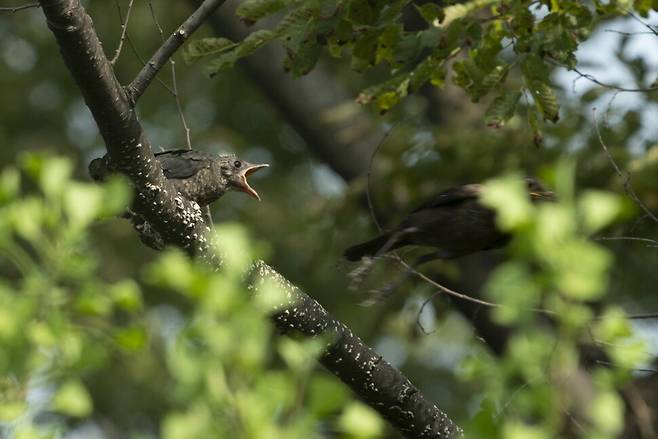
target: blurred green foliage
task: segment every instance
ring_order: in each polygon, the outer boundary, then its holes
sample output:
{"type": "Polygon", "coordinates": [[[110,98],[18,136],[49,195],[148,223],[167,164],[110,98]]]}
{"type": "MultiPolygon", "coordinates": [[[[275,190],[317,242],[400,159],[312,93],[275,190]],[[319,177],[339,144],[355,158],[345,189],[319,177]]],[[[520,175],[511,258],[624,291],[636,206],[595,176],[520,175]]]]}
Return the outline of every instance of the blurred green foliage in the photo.
{"type": "Polygon", "coordinates": [[[257,29],[241,42],[233,42],[225,38],[207,38],[192,42],[186,49],[186,60],[190,62],[205,57],[212,57],[209,67],[211,74],[234,67],[236,61],[251,54],[264,45],[276,39],[286,50],[285,69],[298,76],[311,72],[324,50],[334,58],[347,57],[353,70],[365,72],[379,65],[386,65],[389,78],[363,90],[357,100],[361,103],[374,102],[380,111],[387,112],[411,93],[417,92],[427,83],[440,87],[444,87],[447,70],[452,70],[452,82],[465,90],[475,103],[490,93],[498,94],[488,106],[485,116],[486,125],[502,127],[513,117],[522,95],[526,104],[529,124],[539,139],[539,120],[557,122],[559,118],[559,104],[550,76],[554,65],[576,68],[576,50],[601,20],[626,13],[629,8],[636,8],[645,16],[648,12],[647,2],[596,2],[592,5],[579,1],[474,0],[452,4],[420,2],[413,5],[425,24],[421,30],[405,30],[403,13],[410,3],[406,0],[389,1],[345,0],[320,1],[248,0],[241,3],[236,12],[248,25],[270,16],[280,17],[273,29],[257,29]],[[512,69],[519,69],[521,83],[506,85],[508,75],[512,69]]]}
{"type": "MultiPolygon", "coordinates": [[[[353,96],[376,104],[353,110],[353,102],[337,102],[325,114],[309,115],[320,124],[347,111],[341,123],[359,111],[368,113],[387,134],[372,164],[371,188],[376,214],[386,228],[423,200],[450,185],[482,181],[509,172],[538,175],[561,196],[557,206],[533,206],[518,197],[518,183],[503,181],[495,198],[515,200],[500,216],[519,236],[508,251],[489,252],[424,267],[424,272],[461,292],[507,304],[493,311],[455,312],[460,302],[440,296],[419,315],[420,305],[436,291],[428,283],[407,281],[388,301],[367,309],[357,306],[362,298],[346,291],[350,266],[341,261],[342,250],[376,232],[362,201],[365,178],[347,184],[308,151],[311,139],[293,129],[290,114],[277,110],[244,73],[239,62],[208,80],[197,64],[177,63],[177,85],[195,149],[233,153],[252,161],[273,165],[252,179],[263,199],[259,205],[238,194],[229,194],[212,207],[216,222],[239,222],[220,238],[240,240],[246,229],[255,238],[234,264],[239,267],[254,254],[266,254],[279,271],[311,294],[398,367],[431,399],[474,434],[509,437],[545,437],[563,426],[566,389],[597,398],[578,417],[592,434],[609,437],[620,423],[619,393],[611,394],[655,345],[644,347],[639,334],[655,339],[656,326],[649,321],[630,324],[624,313],[656,310],[657,250],[640,241],[596,239],[630,236],[658,239],[653,222],[629,216],[623,181],[611,166],[592,125],[592,107],[597,107],[602,137],[620,167],[632,173],[632,186],[651,211],[658,209],[658,148],[655,136],[656,93],[624,94],[563,75],[564,70],[542,58],[540,49],[552,49],[569,64],[574,43],[588,37],[577,56],[582,71],[617,75],[611,83],[643,88],[657,79],[653,63],[637,49],[654,47],[653,35],[618,35],[610,30],[647,31],[632,18],[618,19],[619,11],[633,7],[644,17],[651,1],[589,2],[591,19],[582,21],[584,32],[555,32],[585,18],[581,2],[551,1],[530,16],[518,6],[523,2],[468,2],[437,8],[430,2],[403,12],[403,30],[392,15],[380,14],[388,2],[352,2],[338,14],[335,32],[322,39],[327,23],[289,16],[285,66],[299,75],[316,62],[353,96]],[[608,372],[586,367],[592,386],[570,380],[578,358],[573,344],[593,340],[603,341],[612,366],[608,372]],[[494,357],[472,326],[489,313],[509,328],[520,327],[504,357],[494,357]],[[441,35],[459,46],[458,66],[422,57],[442,49],[434,44],[441,35]],[[424,66],[419,77],[442,89],[421,87],[406,76],[424,66]],[[550,326],[532,307],[560,311],[550,326]],[[395,55],[418,54],[405,65],[395,55]],[[553,119],[559,102],[559,122],[545,124],[543,118],[553,119]],[[555,165],[568,156],[574,168],[555,165]],[[520,43],[496,52],[499,43],[520,43]],[[501,7],[514,5],[519,16],[501,7]],[[502,14],[501,20],[488,20],[492,13],[502,14]],[[418,330],[417,320],[430,332],[418,330]]],[[[0,333],[9,327],[13,336],[0,342],[0,362],[14,371],[2,382],[2,419],[20,419],[24,437],[37,437],[44,422],[55,431],[91,426],[122,436],[152,437],[165,424],[172,434],[201,426],[216,428],[213,410],[227,394],[221,376],[238,377],[230,384],[240,393],[266,378],[236,372],[238,360],[272,381],[267,391],[279,394],[288,413],[270,412],[255,421],[299,419],[333,419],[308,427],[327,436],[336,435],[333,425],[355,425],[364,435],[381,429],[346,402],[345,389],[333,378],[313,371],[301,407],[290,403],[290,389],[274,390],[290,378],[271,378],[304,362],[306,349],[279,339],[261,340],[264,324],[252,322],[256,339],[211,320],[192,320],[197,312],[234,322],[222,312],[257,313],[231,294],[208,295],[210,278],[229,291],[242,291],[237,269],[222,280],[191,268],[177,252],[158,256],[140,244],[128,222],[110,217],[125,205],[120,182],[113,197],[103,189],[79,186],[89,160],[106,152],[78,89],[63,64],[40,9],[0,15],[0,82],[4,105],[0,106],[0,203],[14,212],[0,217],[2,247],[0,333]],[[63,366],[59,375],[30,374],[33,355],[63,366]],[[192,365],[216,362],[220,355],[236,355],[210,379],[192,365]],[[196,370],[189,388],[200,389],[200,404],[188,405],[193,398],[173,371],[196,370]],[[55,152],[58,157],[24,159],[26,151],[55,152]],[[62,325],[51,329],[48,318],[64,313],[62,325]],[[97,208],[105,209],[105,220],[89,222],[97,208]],[[184,364],[169,364],[177,348],[184,364]],[[69,414],[52,417],[56,391],[58,410],[69,414]],[[33,410],[48,414],[32,425],[33,410]],[[22,273],[41,273],[27,284],[22,273]],[[61,281],[42,286],[55,272],[61,281]],[[63,184],[65,194],[46,196],[63,184]],[[232,338],[249,347],[243,354],[232,338]],[[28,321],[38,307],[41,316],[28,321]],[[63,182],[57,175],[74,175],[63,182]]],[[[139,117],[156,148],[171,149],[185,146],[185,135],[174,98],[155,82],[139,101],[139,117]]],[[[130,39],[114,68],[122,84],[128,83],[161,41],[147,5],[134,3],[128,32],[130,39]]],[[[85,3],[109,55],[118,44],[122,26],[113,1],[85,3]]],[[[239,13],[276,32],[278,16],[265,16],[284,7],[325,3],[243,1],[239,13]]],[[[212,39],[189,43],[187,55],[204,55],[204,41],[227,66],[237,60],[239,41],[217,41],[206,27],[198,35],[212,39]]],[[[188,2],[152,2],[165,33],[174,31],[191,11],[188,2]]],[[[396,280],[397,269],[383,262],[370,279],[375,288],[396,280]]],[[[241,55],[261,47],[272,34],[262,33],[246,44],[241,55]]],[[[364,127],[338,134],[361,141],[364,127]]],[[[273,406],[265,396],[259,413],[273,406]]],[[[299,100],[313,98],[300,87],[299,100]]],[[[172,78],[164,71],[159,77],[168,84],[172,78]]],[[[319,96],[326,83],[314,83],[319,96]]],[[[129,0],[118,1],[124,14],[129,0]]]]}
{"type": "Polygon", "coordinates": [[[601,300],[608,290],[608,279],[612,255],[600,245],[587,240],[590,234],[625,215],[619,195],[591,191],[578,196],[571,192],[574,166],[563,162],[554,173],[562,179],[557,202],[531,203],[527,196],[524,181],[517,176],[500,177],[487,183],[482,201],[499,212],[498,221],[501,228],[515,233],[509,259],[494,270],[484,291],[498,306],[493,309],[493,318],[501,324],[516,328],[505,353],[500,359],[480,354],[467,359],[461,372],[464,379],[477,381],[485,390],[484,397],[467,433],[468,438],[540,438],[569,437],[611,439],[619,437],[624,425],[624,406],[619,392],[632,377],[632,370],[649,360],[646,343],[635,337],[624,314],[618,308],[609,307],[597,318],[588,305],[594,300],[601,300]],[[599,346],[610,356],[613,366],[597,365],[588,370],[584,369],[579,348],[580,342],[599,346]],[[579,427],[579,432],[568,431],[574,421],[579,427]]]}
{"type": "MultiPolygon", "coordinates": [[[[271,438],[302,438],[321,437],[323,431],[333,430],[352,438],[376,437],[382,431],[382,421],[368,408],[351,400],[344,387],[334,385],[334,379],[314,370],[321,340],[299,341],[273,336],[268,312],[277,292],[272,285],[254,303],[243,278],[255,255],[244,227],[233,224],[218,227],[218,243],[226,259],[220,274],[193,262],[182,253],[171,249],[147,266],[137,279],[126,278],[111,283],[102,279],[97,271],[103,257],[89,245],[90,223],[117,215],[130,203],[128,185],[117,179],[101,186],[70,179],[71,163],[65,158],[26,154],[20,168],[8,167],[1,172],[0,247],[3,264],[11,264],[0,282],[0,395],[0,433],[23,438],[57,437],[76,430],[84,421],[98,416],[92,390],[98,377],[117,366],[157,380],[161,400],[153,421],[158,422],[162,437],[170,439],[218,437],[271,438]],[[183,304],[164,313],[144,301],[142,290],[144,284],[183,296],[183,304]]],[[[125,438],[155,433],[136,424],[119,425],[125,438]]],[[[130,382],[114,383],[115,392],[131,393],[130,382]]]]}

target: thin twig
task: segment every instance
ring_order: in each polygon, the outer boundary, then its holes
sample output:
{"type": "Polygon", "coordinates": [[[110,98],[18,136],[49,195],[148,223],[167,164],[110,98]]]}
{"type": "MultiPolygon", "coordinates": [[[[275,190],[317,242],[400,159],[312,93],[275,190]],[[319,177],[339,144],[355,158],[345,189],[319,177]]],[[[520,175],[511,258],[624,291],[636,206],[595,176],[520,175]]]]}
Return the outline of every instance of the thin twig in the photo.
{"type": "Polygon", "coordinates": [[[619,237],[598,237],[594,239],[597,241],[610,241],[617,240],[636,241],[643,242],[651,244],[646,247],[658,247],[658,240],[647,238],[639,237],[621,236],[619,237]]]}
{"type": "Polygon", "coordinates": [[[190,133],[191,131],[186,122],[182,107],[180,96],[178,91],[176,75],[175,61],[172,58],[170,61],[171,67],[172,85],[173,83],[174,96],[178,112],[185,132],[187,145],[188,149],[192,150],[192,146],[190,133]]]}
{"type": "Polygon", "coordinates": [[[382,233],[383,229],[377,217],[374,207],[372,199],[372,194],[371,179],[374,161],[376,155],[385,142],[391,134],[393,130],[399,122],[399,121],[392,124],[381,139],[376,148],[372,151],[369,162],[367,174],[367,187],[366,194],[368,206],[371,218],[373,222],[379,231],[382,233]]]}
{"type": "MultiPolygon", "coordinates": [[[[452,290],[433,280],[424,274],[416,270],[399,256],[395,254],[386,256],[393,259],[406,270],[445,293],[452,296],[460,299],[495,308],[502,307],[503,305],[483,300],[452,290]]],[[[542,310],[549,314],[554,314],[556,313],[546,310],[542,310]]]]}
{"type": "Polygon", "coordinates": [[[593,83],[605,88],[612,90],[616,90],[620,92],[627,92],[634,93],[649,92],[658,90],[658,85],[654,85],[650,87],[642,88],[628,88],[606,83],[599,80],[591,74],[581,72],[578,68],[574,67],[567,66],[553,59],[547,58],[546,57],[546,61],[558,67],[564,68],[566,70],[575,72],[578,76],[574,81],[574,88],[576,80],[583,78],[593,83]]]}
{"type": "Polygon", "coordinates": [[[578,68],[574,67],[568,67],[558,63],[555,64],[564,68],[572,71],[579,75],[578,79],[583,78],[602,87],[621,92],[629,92],[634,93],[649,92],[653,91],[658,90],[658,85],[653,86],[645,88],[628,88],[606,83],[599,80],[591,74],[581,72],[578,68]]]}
{"type": "Polygon", "coordinates": [[[656,29],[656,27],[651,25],[647,23],[639,17],[629,10],[627,10],[628,15],[635,20],[640,23],[645,27],[653,34],[657,36],[658,36],[658,32],[656,29]]]}
{"type": "Polygon", "coordinates": [[[653,319],[658,318],[658,312],[652,312],[650,313],[629,314],[625,316],[628,319],[640,320],[647,319],[653,319]]]}
{"type": "Polygon", "coordinates": [[[127,32],[129,20],[130,20],[131,12],[134,0],[130,0],[127,9],[125,21],[121,17],[121,23],[122,31],[120,39],[119,44],[112,59],[111,59],[109,64],[114,65],[118,59],[120,55],[127,32]]]}
{"type": "Polygon", "coordinates": [[[31,4],[27,4],[11,7],[0,7],[0,11],[5,12],[10,12],[15,13],[19,11],[31,8],[39,8],[41,4],[37,3],[29,3],[31,4]]]}
{"type": "Polygon", "coordinates": [[[619,34],[619,35],[626,36],[647,35],[651,35],[656,33],[651,31],[641,32],[642,31],[634,32],[627,32],[611,29],[605,29],[604,32],[619,34]]]}
{"type": "MultiPolygon", "coordinates": [[[[126,40],[132,51],[135,56],[141,64],[143,66],[147,65],[144,59],[139,53],[137,49],[130,36],[129,32],[126,32],[126,40]]],[[[173,90],[162,80],[156,77],[156,81],[166,89],[170,94],[174,94],[173,90]]],[[[120,20],[121,20],[123,15],[119,1],[115,0],[115,3],[120,20]]]]}
{"type": "Polygon", "coordinates": [[[136,77],[126,89],[133,103],[134,104],[144,92],[150,83],[164,65],[193,32],[220,6],[226,1],[224,0],[205,0],[185,21],[160,47],[141,70],[136,77]]]}
{"type": "MultiPolygon", "coordinates": [[[[178,112],[185,132],[187,147],[190,151],[192,149],[191,136],[191,131],[186,121],[183,110],[177,84],[176,67],[175,62],[172,57],[169,61],[171,66],[172,86],[173,86],[172,95],[174,96],[178,112]]],[[[165,42],[164,32],[162,27],[160,24],[155,11],[152,0],[148,0],[149,9],[155,26],[163,43],[165,42]]],[[[211,210],[209,205],[205,205],[204,212],[209,227],[214,228],[211,210]]]]}
{"type": "Polygon", "coordinates": [[[160,35],[162,43],[163,41],[163,44],[165,40],[163,28],[161,26],[157,18],[157,16],[154,9],[152,0],[148,0],[148,4],[151,14],[153,21],[160,35]]]}
{"type": "MultiPolygon", "coordinates": [[[[641,368],[625,367],[622,369],[638,372],[657,373],[658,369],[652,368],[641,368]]],[[[594,362],[597,364],[608,366],[616,367],[620,368],[620,366],[614,362],[602,360],[595,360],[594,362]]]]}
{"type": "Polygon", "coordinates": [[[622,170],[613,157],[607,146],[603,140],[599,127],[598,120],[596,116],[596,108],[593,108],[594,122],[596,133],[599,141],[607,157],[618,176],[624,179],[624,188],[627,194],[653,221],[658,222],[658,218],[640,199],[631,184],[631,172],[623,171],[622,170]]]}

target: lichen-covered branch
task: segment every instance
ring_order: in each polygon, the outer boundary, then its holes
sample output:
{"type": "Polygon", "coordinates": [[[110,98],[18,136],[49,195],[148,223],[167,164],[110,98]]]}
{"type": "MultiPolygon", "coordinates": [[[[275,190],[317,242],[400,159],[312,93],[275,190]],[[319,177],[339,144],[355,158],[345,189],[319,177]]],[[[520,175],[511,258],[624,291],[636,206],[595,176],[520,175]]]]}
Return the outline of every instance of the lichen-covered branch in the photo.
{"type": "Polygon", "coordinates": [[[321,336],[328,340],[327,345],[320,357],[320,361],[324,366],[345,383],[365,402],[372,407],[408,438],[426,438],[447,439],[461,436],[462,431],[448,416],[429,400],[397,369],[392,366],[367,345],[344,324],[333,317],[316,301],[300,290],[264,262],[260,261],[252,266],[251,278],[254,294],[259,294],[261,286],[270,281],[284,293],[283,303],[275,307],[274,321],[282,332],[296,331],[310,337],[321,336]]]}
{"type": "Polygon", "coordinates": [[[214,11],[226,1],[224,0],[204,0],[201,4],[175,32],[167,38],[161,46],[141,70],[136,77],[126,89],[132,102],[136,102],[152,81],[160,70],[187,39],[214,11]]]}
{"type": "Polygon", "coordinates": [[[92,21],[78,0],[40,0],[49,27],[55,36],[62,56],[78,86],[97,124],[115,168],[129,177],[135,187],[136,193],[133,209],[145,218],[162,237],[165,243],[176,245],[195,255],[209,255],[205,234],[206,229],[199,206],[178,195],[172,184],[165,178],[126,94],[116,78],[93,27],[92,21]]]}

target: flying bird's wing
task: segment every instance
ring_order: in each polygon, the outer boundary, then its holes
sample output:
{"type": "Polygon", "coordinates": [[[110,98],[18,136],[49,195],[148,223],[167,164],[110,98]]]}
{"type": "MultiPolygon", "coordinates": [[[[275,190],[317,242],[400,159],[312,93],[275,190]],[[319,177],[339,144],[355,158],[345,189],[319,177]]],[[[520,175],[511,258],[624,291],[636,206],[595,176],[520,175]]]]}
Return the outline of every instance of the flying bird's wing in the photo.
{"type": "Polygon", "coordinates": [[[193,176],[202,169],[210,167],[212,158],[207,154],[198,151],[188,150],[175,150],[156,153],[156,158],[161,164],[165,177],[172,179],[185,179],[193,176]]]}
{"type": "Polygon", "coordinates": [[[431,198],[412,211],[412,213],[427,209],[457,204],[467,200],[477,198],[480,194],[482,188],[480,184],[470,184],[468,185],[452,187],[441,193],[431,198]]]}

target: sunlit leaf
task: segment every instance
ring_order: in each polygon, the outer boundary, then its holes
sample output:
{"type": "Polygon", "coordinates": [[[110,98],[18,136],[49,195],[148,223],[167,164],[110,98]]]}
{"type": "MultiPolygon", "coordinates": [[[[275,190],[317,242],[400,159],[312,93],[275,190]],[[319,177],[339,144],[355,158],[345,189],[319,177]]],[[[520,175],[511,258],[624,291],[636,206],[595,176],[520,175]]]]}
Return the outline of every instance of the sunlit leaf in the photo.
{"type": "Polygon", "coordinates": [[[344,410],[340,417],[339,424],[345,432],[356,438],[371,438],[378,437],[382,434],[384,425],[379,415],[370,408],[360,403],[351,403],[344,410]]]}
{"type": "Polygon", "coordinates": [[[619,196],[615,194],[599,191],[588,191],[579,198],[579,207],[582,215],[585,228],[589,233],[593,233],[610,224],[621,212],[623,204],[619,196]]]}
{"type": "Polygon", "coordinates": [[[532,214],[532,207],[527,192],[525,182],[521,179],[512,176],[491,180],[484,186],[481,198],[483,204],[495,208],[497,212],[496,220],[503,230],[508,230],[513,229],[528,222],[532,214]]]}
{"type": "Polygon", "coordinates": [[[495,98],[491,103],[485,113],[485,123],[489,126],[497,128],[501,128],[514,115],[517,104],[521,96],[521,92],[507,92],[495,98]]]}
{"type": "Polygon", "coordinates": [[[67,381],[58,389],[53,399],[52,406],[53,410],[69,416],[78,417],[86,417],[92,412],[92,401],[86,389],[82,383],[78,381],[67,381]]]}
{"type": "Polygon", "coordinates": [[[621,432],[624,425],[624,404],[619,394],[615,392],[606,391],[608,392],[600,392],[594,399],[588,409],[590,418],[602,433],[609,435],[616,435],[621,432]]]}

